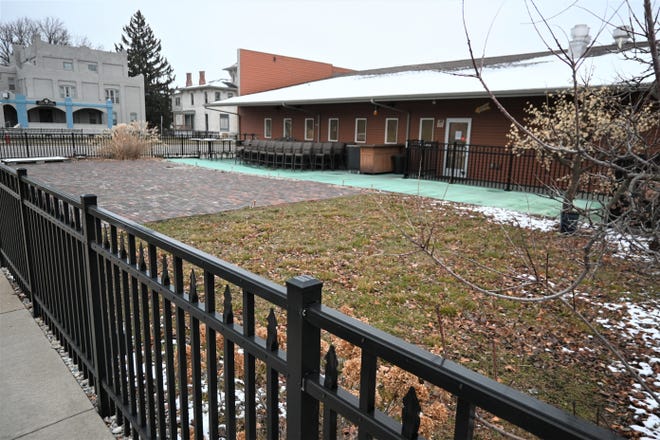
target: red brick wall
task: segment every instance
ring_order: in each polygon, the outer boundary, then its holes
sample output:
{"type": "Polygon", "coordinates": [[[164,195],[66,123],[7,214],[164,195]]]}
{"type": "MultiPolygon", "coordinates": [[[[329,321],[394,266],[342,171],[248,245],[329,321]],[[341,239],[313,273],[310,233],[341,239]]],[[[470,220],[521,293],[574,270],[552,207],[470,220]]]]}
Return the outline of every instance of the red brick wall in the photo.
{"type": "Polygon", "coordinates": [[[239,94],[244,95],[327,78],[339,73],[349,72],[351,70],[333,66],[331,64],[249,50],[239,49],[238,58],[239,66],[238,70],[239,78],[239,94]]]}
{"type": "MultiPolygon", "coordinates": [[[[430,101],[387,103],[403,112],[378,107],[378,114],[374,116],[374,105],[367,103],[304,106],[305,112],[288,109],[277,106],[267,107],[241,108],[240,131],[244,133],[255,133],[259,138],[263,138],[263,118],[272,117],[273,138],[282,137],[283,118],[292,118],[293,126],[293,134],[296,139],[304,140],[304,119],[311,117],[315,119],[320,118],[320,133],[318,126],[315,135],[321,141],[327,141],[329,118],[339,118],[339,141],[353,143],[355,132],[355,118],[367,118],[367,144],[384,144],[386,118],[398,118],[398,142],[403,144],[406,140],[407,111],[410,113],[410,131],[407,138],[415,139],[419,137],[420,118],[434,118],[434,141],[445,142],[446,118],[472,118],[470,143],[475,144],[501,146],[506,145],[506,137],[510,124],[502,114],[490,103],[490,109],[476,113],[476,109],[489,102],[488,98],[464,100],[438,100],[434,105],[430,101]],[[443,127],[437,127],[438,118],[444,121],[443,127]]],[[[523,106],[527,98],[503,99],[504,104],[515,117],[521,117],[523,106]]]]}

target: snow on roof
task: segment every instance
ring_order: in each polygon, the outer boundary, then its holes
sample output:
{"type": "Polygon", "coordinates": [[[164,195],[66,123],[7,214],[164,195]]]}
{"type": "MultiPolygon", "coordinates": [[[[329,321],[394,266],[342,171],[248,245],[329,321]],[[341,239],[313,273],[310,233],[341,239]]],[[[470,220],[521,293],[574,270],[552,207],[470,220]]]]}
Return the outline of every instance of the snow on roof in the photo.
{"type": "MultiPolygon", "coordinates": [[[[373,100],[399,101],[408,100],[485,97],[486,93],[480,82],[472,76],[474,71],[468,68],[460,70],[414,69],[383,73],[357,73],[231,98],[208,106],[235,106],[294,105],[328,103],[366,102],[373,100]]],[[[484,67],[483,76],[488,87],[498,96],[530,96],[567,88],[571,83],[571,69],[553,54],[539,57],[506,63],[494,64],[484,67]]],[[[620,53],[608,53],[602,55],[585,58],[578,71],[580,80],[594,86],[612,85],[640,75],[647,69],[647,65],[626,58],[620,53]]]]}

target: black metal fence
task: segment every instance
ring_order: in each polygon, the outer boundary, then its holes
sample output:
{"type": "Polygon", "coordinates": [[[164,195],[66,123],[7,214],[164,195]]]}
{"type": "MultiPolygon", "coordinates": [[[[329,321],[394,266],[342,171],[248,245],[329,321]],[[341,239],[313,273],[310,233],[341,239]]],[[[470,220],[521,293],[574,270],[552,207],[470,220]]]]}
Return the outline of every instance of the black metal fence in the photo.
{"type": "MultiPolygon", "coordinates": [[[[449,144],[416,140],[409,140],[406,152],[406,165],[404,177],[444,181],[509,190],[539,193],[551,193],[565,188],[568,183],[569,169],[556,160],[549,161],[549,167],[544,166],[537,158],[534,151],[517,153],[500,146],[489,146],[453,143],[449,144]]],[[[579,188],[578,197],[588,199],[603,199],[607,195],[598,192],[595,180],[587,180],[579,188]]],[[[585,176],[592,172],[599,171],[594,169],[586,171],[585,176]]]]}
{"type": "MultiPolygon", "coordinates": [[[[0,129],[0,159],[13,158],[28,158],[58,156],[67,157],[88,157],[93,158],[107,157],[107,153],[103,150],[110,144],[110,135],[98,133],[88,133],[78,130],[0,129]]],[[[206,132],[167,132],[160,135],[158,141],[153,143],[141,154],[145,157],[202,157],[209,155],[209,143],[207,139],[221,139],[217,134],[206,132]]],[[[211,155],[221,154],[226,151],[226,145],[211,143],[211,155]]],[[[232,141],[235,145],[235,140],[227,139],[232,141]]]]}
{"type": "Polygon", "coordinates": [[[246,438],[293,439],[337,438],[338,427],[352,426],[360,439],[417,439],[421,409],[413,386],[403,398],[401,417],[390,417],[376,401],[377,390],[382,391],[379,366],[395,366],[413,377],[412,384],[430,390],[431,395],[448,394],[447,407],[454,412],[454,439],[472,439],[477,407],[543,438],[617,438],[614,434],[322,305],[322,282],[307,276],[294,277],[281,286],[98,207],[95,195],[71,197],[28,177],[26,171],[0,165],[0,262],[9,268],[32,301],[34,315],[43,318],[97,391],[97,409],[102,416],[115,415],[125,434],[138,438],[235,438],[242,432],[246,438]],[[350,344],[360,351],[359,382],[351,393],[337,376],[337,359],[331,346],[321,363],[322,347],[328,339],[350,344]]]}

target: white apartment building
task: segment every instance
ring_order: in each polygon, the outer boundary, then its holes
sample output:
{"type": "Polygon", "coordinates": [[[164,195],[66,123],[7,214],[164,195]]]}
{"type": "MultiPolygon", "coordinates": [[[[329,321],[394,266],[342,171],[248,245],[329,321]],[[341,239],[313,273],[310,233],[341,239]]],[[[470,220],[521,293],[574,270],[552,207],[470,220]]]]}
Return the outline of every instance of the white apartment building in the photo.
{"type": "Polygon", "coordinates": [[[110,52],[81,47],[54,45],[35,39],[30,46],[15,46],[12,64],[0,67],[0,127],[84,129],[86,131],[99,132],[116,124],[145,119],[144,76],[129,77],[127,57],[125,53],[110,52]]]}
{"type": "Polygon", "coordinates": [[[224,136],[236,135],[238,131],[238,119],[236,107],[225,107],[220,110],[207,108],[205,105],[233,97],[238,94],[237,89],[232,80],[213,80],[206,82],[205,71],[200,71],[198,85],[193,85],[191,72],[186,74],[186,83],[185,87],[175,89],[172,96],[173,127],[175,131],[188,131],[207,132],[224,136]]]}

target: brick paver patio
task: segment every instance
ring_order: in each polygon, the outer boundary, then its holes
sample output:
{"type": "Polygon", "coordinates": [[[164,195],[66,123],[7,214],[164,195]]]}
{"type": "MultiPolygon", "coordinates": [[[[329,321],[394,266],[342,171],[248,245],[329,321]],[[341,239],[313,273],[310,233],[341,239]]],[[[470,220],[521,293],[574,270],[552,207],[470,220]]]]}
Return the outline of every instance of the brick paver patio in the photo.
{"type": "Polygon", "coordinates": [[[97,194],[99,206],[141,223],[178,217],[212,213],[252,206],[264,206],[312,200],[318,200],[359,193],[365,190],[314,182],[285,179],[278,179],[226,172],[154,159],[150,160],[124,161],[100,160],[75,160],[68,162],[14,165],[15,168],[26,168],[29,175],[48,185],[77,197],[86,193],[97,194]]]}

